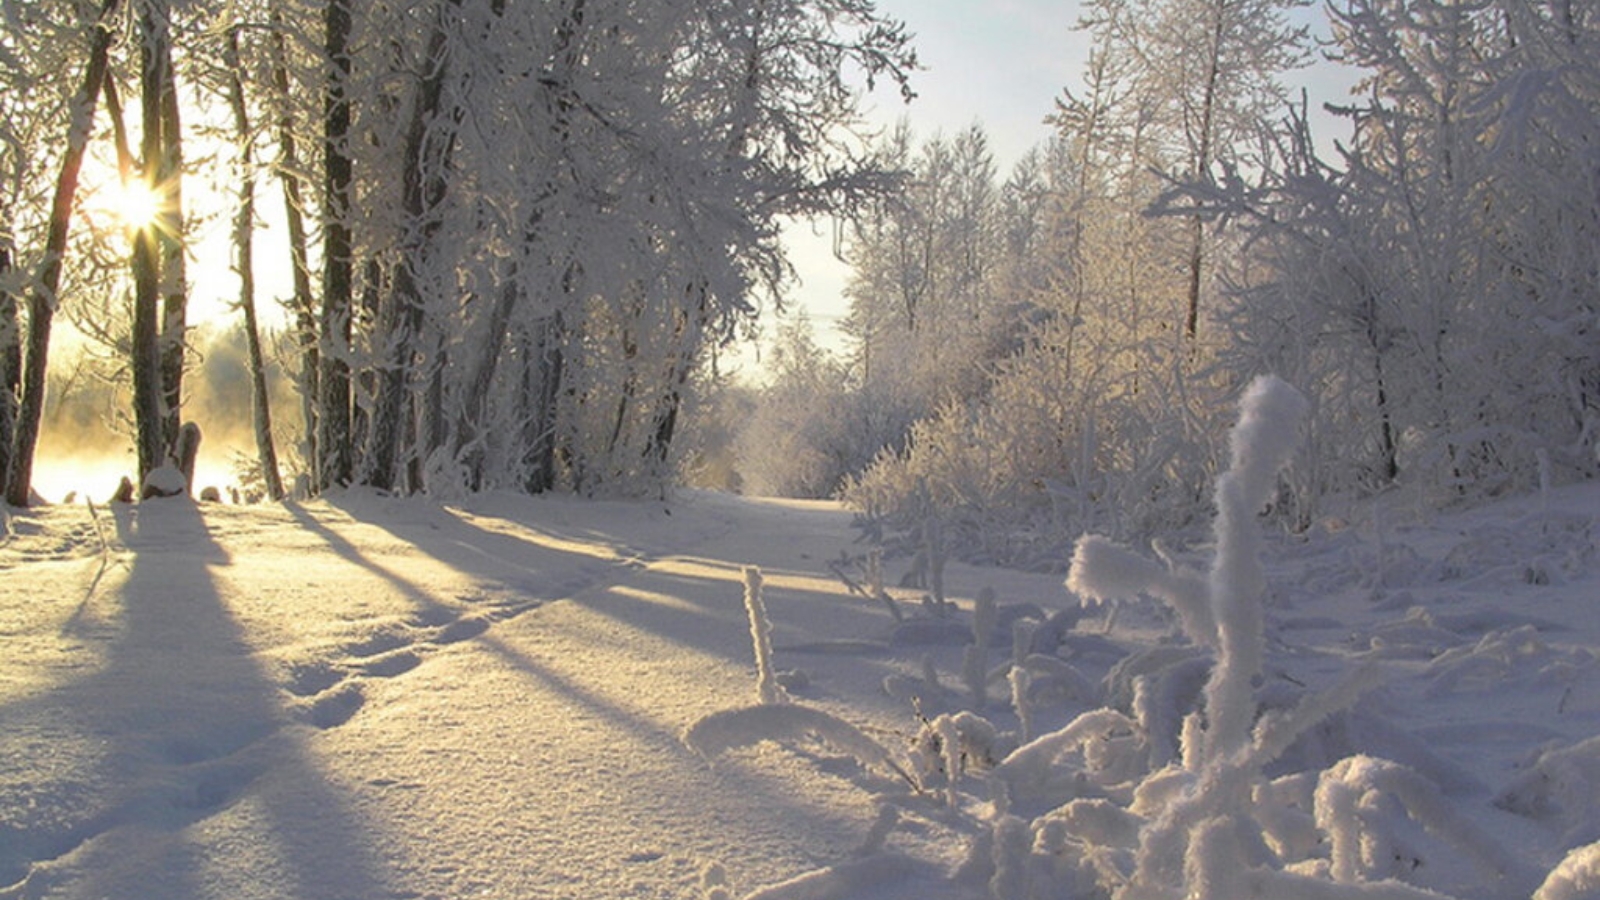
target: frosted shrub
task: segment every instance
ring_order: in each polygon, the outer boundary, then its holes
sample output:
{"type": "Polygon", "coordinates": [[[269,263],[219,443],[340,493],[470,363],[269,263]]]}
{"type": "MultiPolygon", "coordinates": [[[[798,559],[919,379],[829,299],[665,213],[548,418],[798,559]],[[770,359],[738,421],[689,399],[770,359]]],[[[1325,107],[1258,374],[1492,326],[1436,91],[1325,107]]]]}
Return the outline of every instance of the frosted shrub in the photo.
{"type": "Polygon", "coordinates": [[[979,399],[946,405],[915,424],[904,447],[883,451],[866,471],[846,481],[841,496],[880,530],[892,534],[912,531],[919,523],[918,491],[926,486],[946,527],[947,539],[969,561],[1042,569],[1060,567],[1077,533],[1087,526],[1120,537],[1152,534],[1193,524],[1222,425],[1207,418],[1210,386],[1196,380],[1178,387],[1177,373],[1154,364],[1135,373],[1075,367],[1065,346],[1069,339],[1049,327],[1037,346],[998,365],[988,392],[979,399]]]}
{"type": "MultiPolygon", "coordinates": [[[[1121,899],[1230,898],[1255,894],[1420,897],[1425,892],[1396,884],[1381,893],[1342,892],[1327,876],[1354,886],[1367,873],[1349,862],[1348,848],[1377,840],[1387,823],[1367,819],[1333,800],[1357,766],[1352,762],[1326,776],[1316,805],[1306,779],[1268,780],[1263,768],[1324,717],[1354,701],[1373,679],[1362,671],[1324,693],[1307,696],[1295,708],[1260,716],[1254,687],[1263,672],[1265,590],[1255,516],[1276,493],[1278,472],[1289,460],[1305,405],[1299,394],[1278,379],[1263,378],[1247,390],[1230,444],[1232,463],[1216,486],[1215,555],[1206,574],[1151,562],[1094,535],[1080,540],[1068,579],[1069,587],[1095,602],[1143,594],[1161,599],[1176,612],[1186,638],[1210,660],[1180,648],[1158,648],[1126,662],[1111,678],[1135,716],[1106,709],[1084,713],[1063,729],[1037,738],[1002,760],[993,774],[1010,796],[1046,794],[1062,806],[1032,823],[1042,845],[1053,844],[1054,871],[1073,859],[1078,883],[1092,879],[1097,894],[1121,899]],[[1084,747],[1082,761],[1063,768],[1063,751],[1084,747]],[[1316,857],[1329,842],[1336,848],[1332,864],[1316,857]],[[1104,793],[1100,798],[1064,796],[1087,788],[1104,793]]],[[[1451,814],[1421,777],[1391,763],[1374,764],[1408,794],[1410,815],[1490,862],[1497,877],[1509,876],[1487,842],[1451,814]]],[[[1015,889],[1016,878],[1007,878],[1008,900],[1056,896],[1045,883],[1015,889]]]]}

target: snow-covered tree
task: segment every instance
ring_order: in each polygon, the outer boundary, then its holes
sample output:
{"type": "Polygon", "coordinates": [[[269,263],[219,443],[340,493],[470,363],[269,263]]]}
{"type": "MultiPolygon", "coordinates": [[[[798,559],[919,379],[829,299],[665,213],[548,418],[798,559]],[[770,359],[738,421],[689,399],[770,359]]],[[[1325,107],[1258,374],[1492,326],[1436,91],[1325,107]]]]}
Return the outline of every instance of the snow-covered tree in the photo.
{"type": "Polygon", "coordinates": [[[1592,473],[1598,362],[1592,344],[1595,277],[1592,240],[1597,209],[1591,146],[1599,118],[1592,97],[1599,73],[1586,53],[1597,38],[1593,22],[1559,8],[1519,2],[1467,4],[1351,2],[1338,7],[1337,34],[1342,57],[1368,73],[1357,100],[1340,111],[1355,128],[1336,161],[1318,159],[1307,126],[1283,142],[1257,180],[1241,172],[1223,201],[1246,222],[1271,273],[1239,298],[1229,314],[1234,365],[1302,372],[1316,390],[1310,496],[1402,483],[1443,497],[1482,496],[1564,475],[1592,473]]]}
{"type": "Polygon", "coordinates": [[[59,18],[40,8],[6,8],[8,22],[32,23],[34,42],[25,42],[20,34],[6,41],[9,59],[32,59],[39,67],[32,71],[7,68],[3,103],[4,127],[0,156],[5,162],[5,203],[0,212],[5,260],[0,269],[0,365],[3,372],[0,437],[7,445],[0,470],[6,477],[5,501],[18,507],[29,504],[33,463],[43,413],[52,324],[62,286],[68,240],[83,161],[107,77],[119,0],[106,0],[93,15],[81,18],[65,11],[59,18]],[[54,126],[65,135],[52,190],[39,190],[33,181],[43,173],[34,167],[34,145],[60,138],[48,134],[54,126]],[[83,73],[70,96],[56,99],[34,88],[59,81],[46,75],[54,66],[83,73]],[[22,335],[13,300],[27,284],[26,356],[21,355],[22,335]],[[37,229],[36,250],[24,250],[23,228],[37,229]],[[20,391],[13,431],[10,409],[12,390],[20,391]],[[60,31],[49,23],[72,23],[60,31]],[[52,61],[50,50],[66,52],[52,61]]]}

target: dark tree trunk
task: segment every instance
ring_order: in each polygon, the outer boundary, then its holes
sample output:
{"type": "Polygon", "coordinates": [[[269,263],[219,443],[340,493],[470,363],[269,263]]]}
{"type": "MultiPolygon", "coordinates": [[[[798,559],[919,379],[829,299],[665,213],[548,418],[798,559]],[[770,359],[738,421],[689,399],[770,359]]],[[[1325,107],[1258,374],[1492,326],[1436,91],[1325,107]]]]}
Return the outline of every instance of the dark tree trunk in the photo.
{"type": "Polygon", "coordinates": [[[1378,409],[1380,430],[1379,437],[1380,459],[1377,473],[1385,485],[1394,483],[1399,475],[1397,438],[1392,418],[1392,412],[1384,360],[1386,349],[1379,317],[1377,298],[1370,290],[1366,295],[1365,324],[1365,334],[1373,354],[1373,364],[1375,380],[1375,398],[1378,409]]]}
{"type": "Polygon", "coordinates": [[[251,129],[241,75],[237,29],[230,29],[227,35],[226,60],[229,76],[229,96],[239,140],[241,164],[238,213],[235,224],[235,241],[240,280],[240,308],[243,315],[252,386],[253,425],[264,486],[270,499],[281,500],[284,494],[272,432],[272,421],[267,380],[256,314],[253,266],[253,246],[255,191],[251,129]]]}
{"type": "Polygon", "coordinates": [[[0,488],[9,482],[16,428],[17,399],[21,383],[21,328],[16,297],[6,287],[12,274],[11,247],[0,243],[0,488]]]}
{"type": "Polygon", "coordinates": [[[645,452],[659,467],[658,475],[665,476],[684,394],[696,363],[706,322],[709,299],[705,285],[691,285],[687,292],[696,296],[693,312],[678,312],[673,333],[675,349],[667,379],[667,393],[653,416],[653,424],[645,452]]]}
{"type": "Polygon", "coordinates": [[[29,324],[26,365],[21,382],[21,396],[5,500],[13,506],[27,506],[30,497],[33,459],[42,420],[50,334],[79,175],[101,89],[105,81],[110,48],[114,35],[108,26],[120,0],[105,0],[97,20],[83,81],[74,100],[62,166],[55,188],[44,253],[38,278],[28,297],[29,324]]]}
{"type": "Polygon", "coordinates": [[[272,85],[280,106],[277,122],[280,162],[278,174],[283,190],[293,289],[291,304],[300,356],[301,414],[305,445],[305,460],[312,474],[321,472],[317,435],[319,388],[319,360],[316,312],[312,292],[298,153],[291,103],[286,41],[281,9],[274,5],[272,12],[272,85]]]}
{"type": "MultiPolygon", "coordinates": [[[[370,412],[377,382],[376,372],[368,365],[354,375],[350,430],[352,451],[368,446],[371,429],[370,412]]],[[[386,282],[384,267],[376,258],[369,258],[364,262],[361,288],[356,316],[361,321],[370,323],[377,320],[382,295],[386,282]]]]}
{"type": "MultiPolygon", "coordinates": [[[[1212,162],[1218,83],[1220,78],[1222,45],[1224,38],[1224,12],[1214,6],[1212,11],[1216,17],[1212,28],[1211,45],[1208,49],[1206,76],[1201,104],[1198,143],[1195,156],[1193,177],[1200,181],[1209,181],[1212,162]]],[[[1205,223],[1198,214],[1190,219],[1190,243],[1187,277],[1187,301],[1183,335],[1191,339],[1197,338],[1204,258],[1205,223]]]]}
{"type": "MultiPolygon", "coordinates": [[[[162,360],[160,342],[161,242],[158,222],[140,223],[133,239],[134,319],[132,324],[131,363],[139,483],[141,488],[152,471],[169,463],[176,436],[170,442],[165,433],[166,418],[163,403],[162,360]]],[[[144,181],[156,192],[163,166],[163,102],[166,71],[160,46],[166,41],[165,4],[154,0],[142,5],[138,21],[142,83],[141,106],[143,129],[141,148],[144,181]]]]}
{"type": "Polygon", "coordinates": [[[321,332],[317,444],[320,455],[315,479],[318,490],[350,484],[353,474],[349,354],[351,337],[352,273],[352,235],[349,221],[352,163],[346,147],[351,125],[351,112],[347,89],[352,67],[348,44],[352,26],[350,0],[326,0],[324,27],[326,56],[331,68],[324,98],[324,179],[325,203],[323,297],[320,318],[321,332]]]}
{"type": "Polygon", "coordinates": [[[524,418],[521,444],[525,449],[524,463],[525,487],[528,493],[535,494],[550,490],[555,486],[558,413],[559,399],[564,372],[563,344],[565,340],[564,324],[560,313],[540,319],[525,346],[523,397],[533,405],[524,418]]]}

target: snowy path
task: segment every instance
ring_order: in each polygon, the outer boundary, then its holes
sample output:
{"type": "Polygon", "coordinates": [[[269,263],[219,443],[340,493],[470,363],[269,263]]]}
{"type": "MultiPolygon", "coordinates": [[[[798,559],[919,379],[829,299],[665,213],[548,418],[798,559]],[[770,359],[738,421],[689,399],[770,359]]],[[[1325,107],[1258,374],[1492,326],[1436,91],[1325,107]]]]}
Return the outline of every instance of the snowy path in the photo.
{"type": "MultiPolygon", "coordinates": [[[[720,861],[736,884],[755,886],[846,858],[873,819],[870,795],[820,761],[774,750],[760,765],[708,764],[681,746],[679,732],[700,715],[751,700],[753,679],[739,568],[752,562],[769,568],[769,597],[784,637],[807,643],[883,632],[884,613],[847,596],[825,564],[849,544],[848,516],[830,507],[742,504],[737,519],[714,497],[675,507],[548,502],[536,518],[517,500],[483,500],[477,514],[354,496],[326,506],[244,509],[155,504],[105,519],[110,563],[84,599],[103,562],[86,512],[61,508],[14,522],[3,592],[7,661],[1,664],[0,897],[542,898],[698,896],[702,866],[720,861]],[[52,547],[30,545],[30,526],[52,547]]],[[[814,699],[827,706],[830,674],[812,668],[814,699]]]]}

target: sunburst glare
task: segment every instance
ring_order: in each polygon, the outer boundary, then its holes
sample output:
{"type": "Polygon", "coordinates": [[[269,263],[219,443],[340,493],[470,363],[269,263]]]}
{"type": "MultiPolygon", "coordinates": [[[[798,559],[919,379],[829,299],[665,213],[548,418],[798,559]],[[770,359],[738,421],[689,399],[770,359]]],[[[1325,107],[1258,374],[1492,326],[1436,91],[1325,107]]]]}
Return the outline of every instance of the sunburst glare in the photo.
{"type": "Polygon", "coordinates": [[[116,188],[114,195],[113,211],[125,227],[136,230],[150,226],[158,220],[162,210],[162,198],[159,190],[143,179],[131,179],[116,188]]]}

